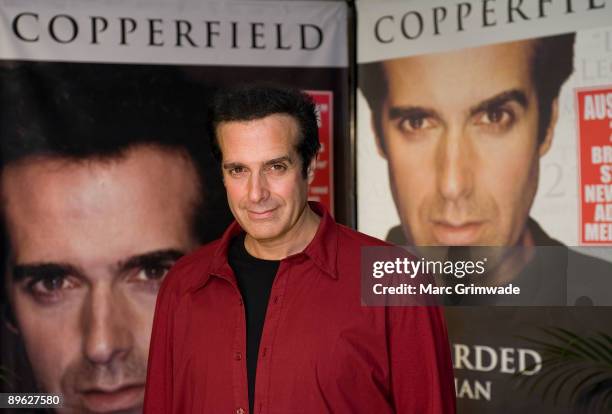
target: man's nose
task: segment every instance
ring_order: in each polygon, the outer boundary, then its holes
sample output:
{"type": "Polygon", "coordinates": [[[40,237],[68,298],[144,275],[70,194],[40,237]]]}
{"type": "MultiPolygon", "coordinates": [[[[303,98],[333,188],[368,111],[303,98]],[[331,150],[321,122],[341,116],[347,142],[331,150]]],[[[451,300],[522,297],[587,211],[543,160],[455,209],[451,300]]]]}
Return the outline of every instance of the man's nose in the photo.
{"type": "Polygon", "coordinates": [[[88,303],[84,307],[82,320],[84,336],[83,340],[85,357],[94,364],[107,364],[118,358],[123,358],[130,352],[133,345],[133,336],[129,323],[131,317],[130,313],[123,304],[125,300],[120,292],[113,292],[110,286],[101,286],[92,288],[88,303]]]}
{"type": "Polygon", "coordinates": [[[255,173],[250,175],[249,182],[249,200],[253,203],[258,203],[268,198],[269,194],[268,185],[266,177],[261,173],[255,173]]]}
{"type": "Polygon", "coordinates": [[[477,167],[477,158],[475,155],[473,143],[463,130],[448,130],[439,141],[436,154],[437,186],[442,197],[448,201],[455,201],[469,196],[473,189],[474,183],[474,171],[477,167]]]}

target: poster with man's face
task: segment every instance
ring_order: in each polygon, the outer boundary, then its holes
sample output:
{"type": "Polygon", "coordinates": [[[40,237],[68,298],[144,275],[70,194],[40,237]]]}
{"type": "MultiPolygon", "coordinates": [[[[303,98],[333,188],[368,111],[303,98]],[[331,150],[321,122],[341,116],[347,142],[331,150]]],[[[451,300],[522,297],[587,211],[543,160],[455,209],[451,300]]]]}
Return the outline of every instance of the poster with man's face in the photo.
{"type": "MultiPolygon", "coordinates": [[[[517,244],[528,217],[532,217],[550,236],[568,245],[608,245],[612,243],[605,207],[597,212],[588,204],[606,203],[606,187],[584,187],[588,184],[609,184],[603,148],[591,159],[593,143],[583,139],[590,122],[607,123],[609,106],[606,100],[610,82],[609,55],[612,51],[610,32],[602,19],[609,13],[607,4],[575,4],[570,14],[562,5],[541,6],[527,4],[508,10],[500,5],[444,7],[400,6],[399,2],[388,2],[388,9],[364,18],[370,25],[360,41],[360,87],[358,101],[358,190],[358,225],[361,230],[385,238],[391,229],[412,243],[422,245],[466,244],[499,245],[517,244]],[[584,90],[592,90],[587,100],[593,111],[598,104],[603,117],[596,119],[594,114],[584,122],[584,90]],[[568,15],[581,13],[585,21],[561,28],[568,15]],[[584,173],[587,161],[594,166],[593,173],[584,173]],[[585,182],[583,175],[596,176],[596,182],[585,182]],[[603,198],[593,195],[603,191],[603,198]]],[[[367,16],[371,10],[362,2],[361,9],[367,16]]],[[[610,138],[603,129],[604,144],[610,138]]]]}
{"type": "Polygon", "coordinates": [[[0,122],[0,184],[2,247],[0,362],[0,391],[5,392],[43,392],[63,395],[63,406],[55,411],[68,413],[101,412],[141,413],[152,321],[158,289],[170,267],[182,256],[218,237],[231,220],[219,165],[210,152],[207,106],[217,89],[245,82],[273,82],[300,88],[312,96],[319,110],[320,134],[325,145],[310,196],[345,218],[349,213],[346,202],[334,199],[334,180],[345,180],[342,170],[334,175],[335,157],[344,161],[348,111],[346,32],[346,5],[336,2],[319,2],[308,5],[292,2],[185,2],[173,6],[124,1],[121,6],[64,0],[51,3],[40,1],[0,1],[0,122]],[[337,140],[339,151],[332,151],[337,140]]]}
{"type": "Polygon", "coordinates": [[[610,335],[610,307],[579,308],[575,305],[602,305],[595,292],[609,288],[610,265],[612,238],[611,194],[612,70],[612,8],[609,2],[521,2],[505,1],[428,2],[412,1],[358,2],[358,50],[357,147],[358,229],[397,244],[423,246],[495,246],[534,250],[533,256],[520,266],[543,290],[568,273],[568,292],[582,290],[563,308],[458,307],[445,309],[451,342],[459,412],[575,412],[580,409],[600,410],[598,395],[583,384],[591,362],[557,360],[557,373],[546,345],[562,347],[576,339],[596,343],[600,332],[610,335]],[[563,251],[566,263],[543,257],[540,245],[563,251]]]}

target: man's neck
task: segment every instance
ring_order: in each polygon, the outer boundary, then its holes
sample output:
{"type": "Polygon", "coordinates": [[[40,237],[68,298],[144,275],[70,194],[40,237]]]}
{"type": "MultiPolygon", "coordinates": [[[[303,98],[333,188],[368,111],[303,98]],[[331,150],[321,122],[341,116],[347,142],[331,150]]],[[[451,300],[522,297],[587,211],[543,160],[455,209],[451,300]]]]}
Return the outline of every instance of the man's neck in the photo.
{"type": "Polygon", "coordinates": [[[258,240],[254,239],[247,234],[245,238],[245,247],[249,254],[260,259],[271,260],[281,260],[289,256],[302,252],[315,236],[320,222],[320,217],[306,204],[296,223],[292,226],[290,230],[276,238],[270,239],[258,240]]]}

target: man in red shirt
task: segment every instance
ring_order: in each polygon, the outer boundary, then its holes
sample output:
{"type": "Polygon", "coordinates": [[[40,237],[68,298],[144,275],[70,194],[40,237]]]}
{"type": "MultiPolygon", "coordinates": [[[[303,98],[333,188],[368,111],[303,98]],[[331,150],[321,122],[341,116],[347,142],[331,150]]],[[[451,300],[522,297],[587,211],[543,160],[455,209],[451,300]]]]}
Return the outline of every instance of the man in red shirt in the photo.
{"type": "Polygon", "coordinates": [[[360,251],[363,246],[385,245],[380,241],[337,224],[320,204],[307,202],[308,187],[313,178],[319,144],[315,107],[307,95],[297,91],[268,86],[245,86],[220,94],[213,103],[211,129],[212,148],[221,162],[229,205],[236,221],[228,228],[222,238],[181,259],[166,278],[159,293],[151,341],[145,401],[145,413],[369,413],[449,413],[455,410],[453,379],[446,329],[440,310],[434,307],[364,307],[360,301],[360,251]]]}

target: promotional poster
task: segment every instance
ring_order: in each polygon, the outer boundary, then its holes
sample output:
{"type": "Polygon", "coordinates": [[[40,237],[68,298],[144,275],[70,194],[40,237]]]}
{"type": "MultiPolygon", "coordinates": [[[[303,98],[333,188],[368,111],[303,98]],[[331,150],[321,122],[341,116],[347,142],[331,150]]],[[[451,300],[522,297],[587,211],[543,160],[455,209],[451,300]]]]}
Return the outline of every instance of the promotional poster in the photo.
{"type": "Polygon", "coordinates": [[[167,271],[181,256],[220,236],[231,220],[218,163],[211,155],[206,121],[208,103],[219,88],[250,82],[273,82],[295,87],[311,95],[316,103],[322,147],[310,198],[319,201],[345,221],[353,210],[335,191],[349,181],[345,171],[334,167],[350,162],[347,6],[341,2],[187,1],[174,3],[133,1],[111,2],[1,0],[0,5],[0,133],[2,172],[2,326],[0,334],[0,392],[45,392],[63,395],[63,411],[91,412],[110,409],[115,402],[96,397],[96,391],[111,387],[130,391],[118,398],[134,398],[134,410],[141,408],[152,320],[157,292],[167,271]]]}
{"type": "Polygon", "coordinates": [[[467,413],[494,412],[515,413],[529,411],[560,413],[604,411],[607,387],[597,380],[598,352],[609,352],[612,310],[596,297],[609,280],[611,252],[609,204],[610,131],[610,89],[612,78],[612,6],[607,1],[527,2],[505,1],[413,1],[357,2],[358,15],[357,188],[358,230],[397,244],[423,246],[551,246],[564,254],[547,258],[539,249],[524,264],[519,277],[546,289],[567,275],[567,307],[449,307],[445,308],[453,357],[458,411],[467,413]],[[563,344],[579,341],[586,353],[594,343],[597,354],[568,356],[563,344]]]}

